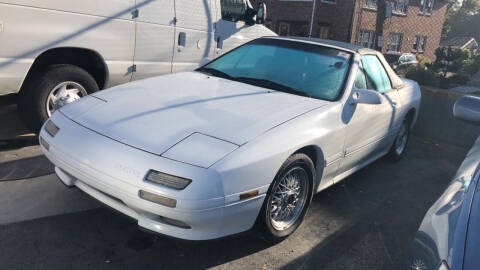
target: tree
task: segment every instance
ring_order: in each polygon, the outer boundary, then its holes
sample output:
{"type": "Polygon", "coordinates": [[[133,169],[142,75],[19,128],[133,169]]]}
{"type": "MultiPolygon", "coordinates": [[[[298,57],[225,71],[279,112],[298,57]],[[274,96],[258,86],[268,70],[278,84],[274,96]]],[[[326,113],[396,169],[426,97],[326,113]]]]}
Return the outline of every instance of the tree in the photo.
{"type": "Polygon", "coordinates": [[[434,63],[430,66],[433,70],[437,72],[442,71],[443,73],[443,77],[447,77],[446,76],[448,72],[456,72],[460,70],[464,65],[464,61],[472,59],[471,51],[465,49],[465,50],[452,49],[450,46],[449,48],[441,47],[436,49],[435,53],[436,59],[434,63]]]}
{"type": "Polygon", "coordinates": [[[446,38],[446,37],[450,38],[458,36],[470,36],[474,37],[478,40],[480,40],[480,29],[478,26],[480,22],[480,0],[464,0],[462,1],[458,0],[450,5],[446,15],[446,19],[444,23],[442,33],[442,37],[446,38]]]}

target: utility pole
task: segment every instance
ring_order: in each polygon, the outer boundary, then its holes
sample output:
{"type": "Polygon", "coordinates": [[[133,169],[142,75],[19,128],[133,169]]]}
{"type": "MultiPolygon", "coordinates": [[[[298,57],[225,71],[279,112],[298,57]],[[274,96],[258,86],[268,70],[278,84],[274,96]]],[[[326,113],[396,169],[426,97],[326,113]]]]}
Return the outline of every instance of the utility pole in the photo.
{"type": "Polygon", "coordinates": [[[312,37],[312,33],[314,20],[314,16],[316,7],[316,0],[313,0],[313,7],[312,9],[311,20],[309,33],[309,37],[312,37]]]}
{"type": "Polygon", "coordinates": [[[376,48],[379,51],[383,50],[381,49],[383,48],[379,46],[379,42],[378,41],[379,37],[383,37],[383,33],[384,23],[386,19],[386,1],[388,0],[377,0],[377,7],[376,26],[376,39],[377,37],[376,48]]]}

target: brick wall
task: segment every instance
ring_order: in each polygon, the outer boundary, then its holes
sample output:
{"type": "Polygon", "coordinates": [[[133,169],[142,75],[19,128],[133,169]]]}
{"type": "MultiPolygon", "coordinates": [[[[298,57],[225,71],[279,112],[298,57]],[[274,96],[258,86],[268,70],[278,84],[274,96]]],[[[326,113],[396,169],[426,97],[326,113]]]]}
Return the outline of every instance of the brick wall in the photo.
{"type": "MultiPolygon", "coordinates": [[[[376,17],[376,10],[370,9],[364,7],[364,0],[336,0],[336,4],[325,3],[320,0],[317,0],[317,6],[315,14],[312,35],[318,38],[322,27],[328,29],[327,38],[346,42],[356,42],[358,38],[358,34],[360,30],[371,30],[375,31],[376,17]]],[[[439,45],[442,28],[447,8],[447,0],[436,0],[433,7],[432,15],[424,15],[420,14],[420,0],[410,0],[407,15],[394,14],[392,18],[386,19],[384,26],[384,34],[385,44],[383,52],[386,52],[386,47],[388,39],[390,33],[402,33],[403,37],[401,47],[401,52],[413,52],[413,43],[416,35],[427,36],[427,41],[426,48],[424,53],[429,59],[434,60],[434,51],[439,45]]],[[[309,31],[313,1],[298,1],[264,0],[267,6],[267,11],[268,25],[278,33],[281,25],[289,24],[290,28],[289,35],[307,36],[309,31]]],[[[256,6],[261,0],[251,0],[252,5],[256,6]]]]}
{"type": "MultiPolygon", "coordinates": [[[[401,52],[420,53],[413,51],[413,45],[416,35],[423,36],[427,36],[427,41],[425,50],[422,54],[433,61],[435,57],[434,53],[440,42],[442,28],[447,8],[447,1],[435,1],[431,15],[420,14],[420,0],[410,0],[408,10],[406,16],[394,13],[391,18],[386,19],[384,26],[384,33],[385,45],[382,50],[385,54],[389,35],[391,33],[402,33],[403,35],[401,46],[401,52]]],[[[356,11],[357,17],[357,21],[353,30],[352,41],[358,40],[358,32],[362,29],[375,31],[376,19],[376,10],[365,8],[363,4],[363,0],[359,0],[356,11]]]]}
{"type": "MultiPolygon", "coordinates": [[[[353,0],[337,0],[336,4],[327,3],[317,0],[317,4],[312,32],[312,36],[318,37],[322,27],[328,27],[328,38],[331,39],[349,42],[350,38],[351,22],[353,7],[353,0]]],[[[267,6],[267,17],[271,25],[271,29],[278,33],[281,23],[284,22],[291,24],[297,24],[293,27],[290,27],[290,35],[308,36],[310,24],[313,1],[293,1],[271,0],[264,0],[267,6]]],[[[251,0],[252,5],[255,7],[262,0],[251,0]]]]}

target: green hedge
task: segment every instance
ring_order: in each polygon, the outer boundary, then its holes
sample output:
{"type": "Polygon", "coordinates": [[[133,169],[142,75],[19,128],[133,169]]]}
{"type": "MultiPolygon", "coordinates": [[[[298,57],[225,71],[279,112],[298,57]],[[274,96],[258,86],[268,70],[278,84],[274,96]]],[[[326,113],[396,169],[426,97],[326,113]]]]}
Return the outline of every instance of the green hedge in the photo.
{"type": "Polygon", "coordinates": [[[427,69],[419,67],[415,68],[412,68],[408,70],[405,76],[406,78],[411,79],[416,81],[421,85],[433,86],[437,86],[437,81],[436,76],[434,72],[428,69],[427,69]]]}

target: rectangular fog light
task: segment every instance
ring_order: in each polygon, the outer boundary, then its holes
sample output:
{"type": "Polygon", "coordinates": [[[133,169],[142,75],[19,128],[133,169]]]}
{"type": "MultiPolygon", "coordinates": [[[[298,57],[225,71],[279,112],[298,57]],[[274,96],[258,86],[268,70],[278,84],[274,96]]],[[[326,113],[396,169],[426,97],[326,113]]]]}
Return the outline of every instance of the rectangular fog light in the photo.
{"type": "Polygon", "coordinates": [[[42,145],[48,152],[49,150],[49,143],[40,136],[39,138],[41,146],[42,145]]]}
{"type": "Polygon", "coordinates": [[[55,137],[55,136],[59,130],[59,128],[50,120],[49,119],[46,125],[45,124],[45,129],[47,133],[53,137],[55,137]]]}
{"type": "Polygon", "coordinates": [[[143,190],[139,190],[139,197],[145,200],[146,200],[159,204],[169,207],[174,208],[176,207],[176,200],[152,193],[143,190]]]}
{"type": "Polygon", "coordinates": [[[176,176],[160,172],[154,170],[150,170],[146,176],[146,180],[155,183],[163,185],[167,187],[172,188],[178,190],[182,190],[186,188],[191,182],[191,180],[186,178],[176,176]]]}
{"type": "Polygon", "coordinates": [[[158,221],[160,221],[162,223],[178,227],[184,229],[191,229],[191,227],[187,224],[181,221],[161,216],[158,216],[158,221]]]}

